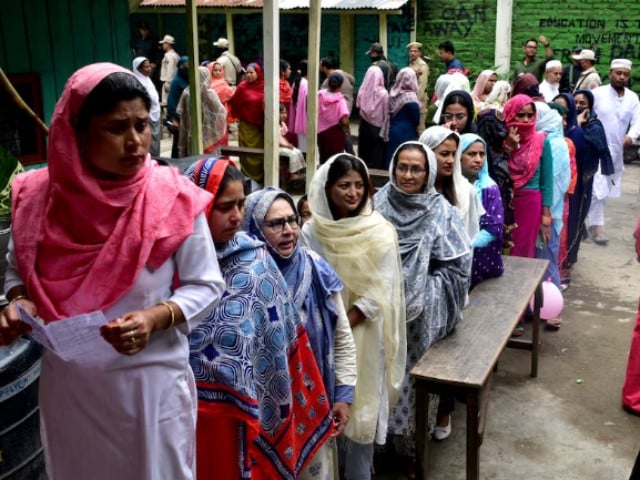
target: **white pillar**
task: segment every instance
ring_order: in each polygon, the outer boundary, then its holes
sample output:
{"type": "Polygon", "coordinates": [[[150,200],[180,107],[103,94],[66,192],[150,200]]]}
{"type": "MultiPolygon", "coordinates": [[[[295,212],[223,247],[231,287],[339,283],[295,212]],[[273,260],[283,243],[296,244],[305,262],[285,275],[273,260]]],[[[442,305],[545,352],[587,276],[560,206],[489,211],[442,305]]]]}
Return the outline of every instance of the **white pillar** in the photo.
{"type": "Polygon", "coordinates": [[[190,110],[191,122],[191,151],[193,155],[203,153],[202,118],[202,110],[200,93],[200,85],[198,68],[199,62],[199,52],[196,0],[187,0],[186,5],[188,53],[189,59],[190,110]]]}
{"type": "Polygon", "coordinates": [[[511,38],[512,28],[513,0],[497,0],[497,7],[495,43],[495,54],[494,63],[497,67],[497,74],[505,74],[510,71],[511,55],[511,38]]]}
{"type": "Polygon", "coordinates": [[[306,191],[308,192],[311,180],[316,170],[318,163],[317,130],[318,109],[319,71],[320,32],[321,28],[321,6],[319,1],[314,2],[310,2],[309,11],[308,66],[307,128],[307,156],[306,191]]]}

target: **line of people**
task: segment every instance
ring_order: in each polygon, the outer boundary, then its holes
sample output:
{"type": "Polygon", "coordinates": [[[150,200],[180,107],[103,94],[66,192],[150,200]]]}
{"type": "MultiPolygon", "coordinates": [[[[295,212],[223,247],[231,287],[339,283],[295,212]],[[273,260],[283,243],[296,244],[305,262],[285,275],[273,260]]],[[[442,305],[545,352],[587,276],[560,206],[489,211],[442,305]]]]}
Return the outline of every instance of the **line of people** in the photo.
{"type": "MultiPolygon", "coordinates": [[[[482,107],[475,103],[465,74],[451,71],[440,78],[434,124],[417,137],[417,126],[396,129],[401,138],[388,160],[389,183],[374,193],[363,152],[331,151],[312,179],[308,200],[309,221],[300,227],[303,212],[285,192],[267,187],[245,197],[243,182],[248,168],[214,156],[193,164],[186,178],[150,160],[152,99],[138,75],[111,64],[94,64],[79,70],[69,80],[55,110],[51,126],[48,168],[16,176],[12,186],[12,232],[5,289],[10,305],[0,313],[0,343],[7,345],[28,330],[18,317],[16,303],[49,323],[101,309],[109,321],[94,340],[95,356],[67,362],[45,351],[41,381],[41,407],[46,458],[51,477],[194,478],[195,470],[203,478],[330,478],[341,467],[347,479],[371,477],[375,444],[391,443],[401,455],[414,458],[414,392],[408,372],[425,351],[461,323],[469,289],[479,282],[502,273],[501,253],[550,258],[549,276],[560,285],[570,273],[572,250],[576,257],[592,182],[598,168],[603,175],[614,174],[605,130],[593,111],[622,110],[634,97],[624,88],[632,63],[621,59],[612,61],[609,84],[600,90],[561,94],[549,105],[540,98],[537,79],[528,73],[518,77],[503,108],[492,108],[486,86],[474,96],[487,95],[482,107]],[[60,416],[62,407],[73,415],[60,416]]],[[[398,71],[386,107],[416,117],[417,74],[408,68],[398,71]]],[[[455,398],[440,398],[432,431],[435,439],[448,438],[455,398]]],[[[341,128],[344,76],[334,70],[328,76],[327,102],[341,104],[332,116],[341,128]]],[[[230,102],[239,94],[259,95],[260,65],[251,64],[230,102]]],[[[618,128],[619,142],[635,136],[634,109],[626,116],[633,130],[618,128]]],[[[366,73],[378,87],[386,72],[377,64],[366,73]]],[[[395,132],[387,116],[379,131],[395,132]]],[[[258,134],[240,120],[239,133],[258,134]]]]}

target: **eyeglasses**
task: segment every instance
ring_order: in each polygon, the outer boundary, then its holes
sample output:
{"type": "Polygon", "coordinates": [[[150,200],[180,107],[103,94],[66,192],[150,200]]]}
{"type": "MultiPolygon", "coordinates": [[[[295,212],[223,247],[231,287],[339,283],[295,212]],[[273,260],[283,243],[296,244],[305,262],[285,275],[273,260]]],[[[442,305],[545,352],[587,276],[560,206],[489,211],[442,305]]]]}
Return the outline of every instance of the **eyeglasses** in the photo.
{"type": "Polygon", "coordinates": [[[401,174],[405,174],[408,172],[413,176],[417,176],[426,172],[426,168],[412,166],[410,167],[404,164],[398,164],[396,167],[396,171],[401,174]]]}
{"type": "Polygon", "coordinates": [[[296,215],[292,215],[284,218],[278,218],[270,220],[264,222],[264,225],[269,228],[278,233],[283,233],[286,224],[293,230],[298,230],[298,218],[296,215]]]}
{"type": "Polygon", "coordinates": [[[448,113],[444,113],[443,115],[442,113],[442,117],[446,122],[450,121],[454,118],[459,121],[463,120],[468,117],[466,113],[460,113],[454,114],[448,113]]]}
{"type": "Polygon", "coordinates": [[[537,50],[538,48],[538,46],[536,45],[526,45],[526,48],[535,49],[537,50]]]}

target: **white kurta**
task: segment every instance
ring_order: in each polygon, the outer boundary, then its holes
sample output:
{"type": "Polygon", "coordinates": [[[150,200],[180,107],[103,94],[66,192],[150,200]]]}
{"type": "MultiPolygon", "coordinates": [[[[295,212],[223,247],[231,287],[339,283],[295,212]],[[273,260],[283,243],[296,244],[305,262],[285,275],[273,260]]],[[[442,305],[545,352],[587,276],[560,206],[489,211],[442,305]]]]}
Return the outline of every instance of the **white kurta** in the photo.
{"type": "Polygon", "coordinates": [[[637,94],[626,88],[623,96],[618,96],[617,92],[609,84],[592,90],[594,97],[594,110],[604,127],[614,167],[614,174],[607,179],[598,172],[594,179],[594,188],[593,192],[596,199],[615,198],[620,197],[621,191],[621,180],[624,169],[623,152],[623,140],[626,134],[636,141],[640,135],[640,102],[637,94]]]}
{"type": "MultiPolygon", "coordinates": [[[[133,356],[121,355],[100,338],[95,346],[95,357],[66,362],[50,352],[44,353],[40,383],[41,430],[50,480],[88,479],[97,480],[129,479],[144,480],[178,479],[195,479],[195,428],[197,400],[193,376],[188,363],[189,348],[186,334],[201,321],[202,313],[215,305],[222,295],[224,284],[205,217],[203,213],[195,220],[195,231],[158,270],[143,269],[129,292],[104,313],[108,321],[130,311],[148,308],[162,301],[170,300],[178,304],[188,321],[166,331],[153,333],[145,349],[133,356]],[[172,292],[171,286],[176,269],[180,274],[181,286],[172,292]]],[[[17,275],[15,253],[11,242],[8,255],[9,262],[5,291],[24,282],[17,275]]]]}
{"type": "MultiPolygon", "coordinates": [[[[364,324],[352,330],[356,351],[357,379],[354,402],[350,414],[350,420],[345,429],[345,435],[358,443],[369,443],[373,440],[377,444],[384,445],[386,440],[390,410],[388,389],[385,381],[386,375],[383,326],[384,319],[379,305],[372,299],[363,297],[357,298],[350,303],[351,292],[346,287],[340,292],[347,311],[353,303],[366,317],[364,324]],[[351,433],[354,422],[361,422],[366,426],[358,429],[375,432],[374,436],[365,440],[356,437],[351,433]]],[[[305,246],[323,256],[324,252],[322,247],[314,236],[310,228],[303,228],[300,239],[305,246]]],[[[394,252],[390,251],[382,260],[378,272],[382,275],[386,272],[394,270],[386,264],[392,262],[394,252]]],[[[338,380],[338,372],[336,367],[336,377],[338,380]]]]}

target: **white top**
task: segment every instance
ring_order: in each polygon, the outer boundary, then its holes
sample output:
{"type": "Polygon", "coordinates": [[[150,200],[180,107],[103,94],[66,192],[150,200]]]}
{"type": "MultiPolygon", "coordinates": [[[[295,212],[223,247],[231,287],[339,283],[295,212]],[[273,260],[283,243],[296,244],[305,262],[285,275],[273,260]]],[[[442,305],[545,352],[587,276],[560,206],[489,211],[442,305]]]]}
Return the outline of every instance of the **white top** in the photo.
{"type": "MultiPolygon", "coordinates": [[[[41,432],[50,480],[80,479],[105,480],[121,479],[154,480],[169,479],[190,480],[195,478],[195,426],[197,401],[193,376],[188,363],[189,348],[186,335],[219,300],[225,285],[217,263],[213,244],[204,214],[199,214],[194,225],[194,232],[158,270],[143,269],[129,292],[103,314],[110,320],[130,311],[151,307],[159,302],[169,300],[176,303],[185,315],[186,322],[168,330],[152,334],[146,347],[139,354],[128,356],[120,354],[100,338],[95,345],[96,357],[66,362],[50,352],[44,353],[40,383],[41,432]],[[171,287],[176,269],[180,276],[180,286],[172,292],[171,287]]],[[[22,282],[17,273],[14,246],[10,240],[5,291],[22,282]]]]}
{"type": "Polygon", "coordinates": [[[547,103],[552,101],[559,93],[559,83],[550,83],[545,78],[539,85],[539,92],[544,98],[547,103]]]}

